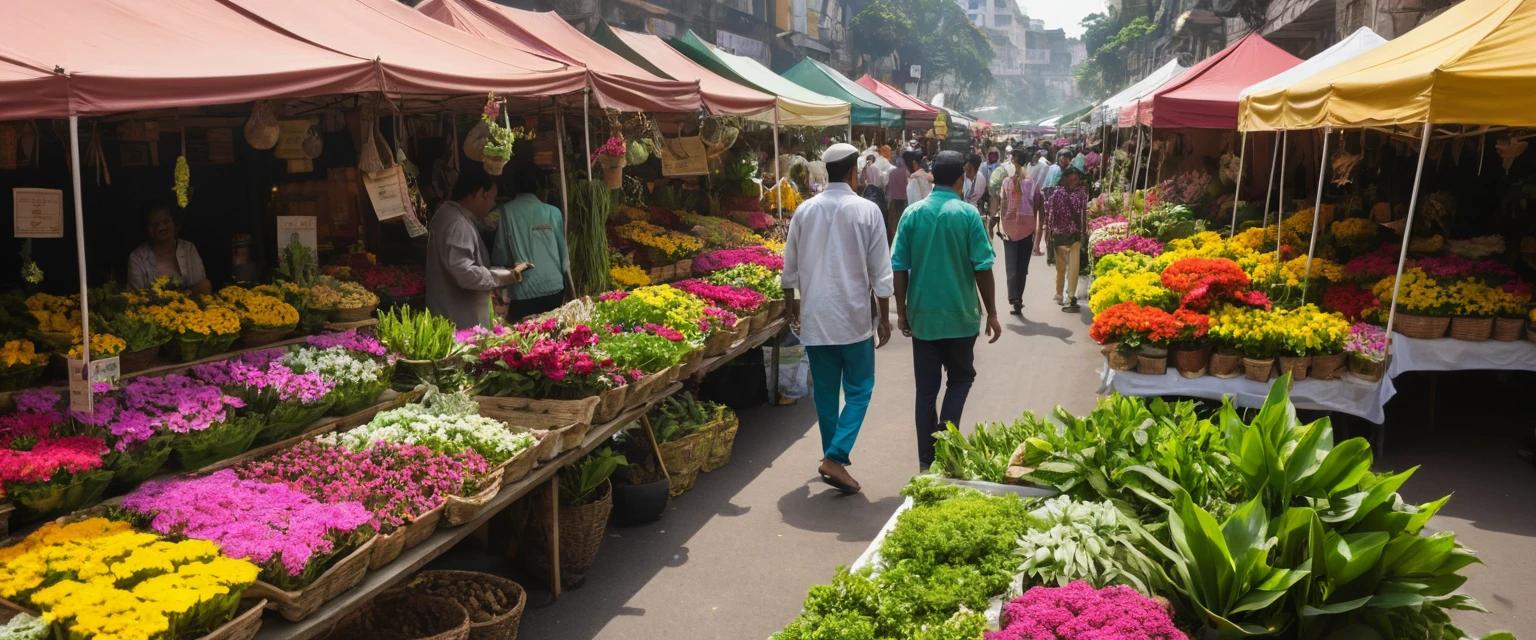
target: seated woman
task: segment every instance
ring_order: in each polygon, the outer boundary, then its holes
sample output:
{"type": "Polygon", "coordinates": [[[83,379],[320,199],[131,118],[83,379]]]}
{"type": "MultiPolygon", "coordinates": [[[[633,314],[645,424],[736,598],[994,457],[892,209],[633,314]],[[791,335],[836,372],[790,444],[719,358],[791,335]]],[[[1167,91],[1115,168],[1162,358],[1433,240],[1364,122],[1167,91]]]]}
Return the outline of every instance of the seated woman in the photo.
{"type": "Polygon", "coordinates": [[[177,238],[178,227],[169,206],[160,205],[152,208],[145,214],[145,225],[147,240],[131,253],[128,260],[128,283],[131,288],[140,289],[149,288],[158,277],[167,276],[193,294],[207,294],[211,292],[211,284],[208,280],[202,260],[195,245],[188,241],[177,238]]]}

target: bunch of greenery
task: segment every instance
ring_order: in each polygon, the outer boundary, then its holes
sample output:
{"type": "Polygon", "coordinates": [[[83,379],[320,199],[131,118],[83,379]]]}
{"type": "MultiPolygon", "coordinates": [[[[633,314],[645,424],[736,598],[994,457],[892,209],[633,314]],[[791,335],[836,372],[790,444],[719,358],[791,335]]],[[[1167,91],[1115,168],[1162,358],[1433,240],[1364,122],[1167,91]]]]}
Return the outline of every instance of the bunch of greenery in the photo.
{"type": "Polygon", "coordinates": [[[690,391],[674,395],[664,400],[651,410],[649,418],[658,443],[670,442],[686,437],[719,418],[724,410],[724,406],[697,400],[690,391]]]}
{"type": "Polygon", "coordinates": [[[628,462],[624,456],[605,446],[594,451],[575,463],[560,469],[560,491],[562,503],[568,506],[579,506],[602,498],[604,494],[598,492],[619,468],[627,466],[628,462]]]}
{"type": "Polygon", "coordinates": [[[413,360],[434,361],[444,359],[459,353],[462,347],[455,339],[455,327],[450,320],[427,311],[416,311],[409,307],[403,306],[380,312],[376,330],[378,339],[387,349],[403,358],[413,360]]]}

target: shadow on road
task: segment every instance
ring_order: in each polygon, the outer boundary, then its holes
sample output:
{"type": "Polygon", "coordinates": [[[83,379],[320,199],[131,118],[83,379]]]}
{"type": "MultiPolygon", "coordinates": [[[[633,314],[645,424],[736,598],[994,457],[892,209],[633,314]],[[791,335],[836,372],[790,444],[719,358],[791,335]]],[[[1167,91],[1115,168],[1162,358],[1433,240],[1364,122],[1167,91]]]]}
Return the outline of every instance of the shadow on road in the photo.
{"type": "Polygon", "coordinates": [[[877,521],[893,511],[904,500],[898,496],[888,496],[872,503],[864,493],[845,495],[822,483],[819,478],[813,478],[782,496],[777,502],[783,523],[802,530],[837,534],[839,542],[869,542],[877,531],[870,530],[868,523],[872,520],[877,521]]]}

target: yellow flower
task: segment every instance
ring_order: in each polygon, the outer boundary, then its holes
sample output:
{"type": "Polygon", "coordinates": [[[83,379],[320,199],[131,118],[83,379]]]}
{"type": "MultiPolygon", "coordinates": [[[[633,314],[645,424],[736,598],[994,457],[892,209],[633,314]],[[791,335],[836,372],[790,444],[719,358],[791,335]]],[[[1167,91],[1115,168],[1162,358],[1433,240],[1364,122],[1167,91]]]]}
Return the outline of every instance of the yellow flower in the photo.
{"type": "MultiPolygon", "coordinates": [[[[1435,315],[1451,313],[1456,301],[1447,290],[1420,268],[1414,267],[1404,271],[1398,293],[1398,308],[1409,313],[1435,315]]],[[[1389,306],[1392,300],[1395,278],[1390,276],[1379,281],[1372,287],[1372,291],[1382,302],[1384,307],[1389,306]]]]}
{"type": "Polygon", "coordinates": [[[631,265],[619,265],[610,267],[609,274],[615,285],[624,288],[630,288],[647,285],[651,282],[647,271],[637,266],[631,265]]]}
{"type": "Polygon", "coordinates": [[[1504,292],[1477,279],[1465,279],[1452,284],[1445,293],[1454,301],[1454,312],[1460,315],[1479,317],[1491,317],[1498,314],[1506,305],[1506,298],[1504,292]]]}
{"type": "Polygon", "coordinates": [[[352,309],[375,306],[380,302],[378,296],[357,283],[326,278],[317,282],[309,288],[307,301],[310,308],[323,310],[352,309]]]}
{"type": "Polygon", "coordinates": [[[665,259],[679,260],[700,251],[704,245],[702,240],[689,234],[672,231],[647,222],[637,221],[620,226],[617,230],[619,237],[645,248],[651,249],[660,254],[665,259]]]}
{"type": "MultiPolygon", "coordinates": [[[[90,343],[92,359],[106,358],[118,355],[126,349],[127,345],[124,340],[114,335],[103,333],[99,334],[93,332],[90,343]]],[[[83,351],[77,330],[75,343],[68,352],[68,357],[72,359],[81,359],[83,351]]]]}
{"type": "Polygon", "coordinates": [[[1089,307],[1095,313],[1099,313],[1120,302],[1133,301],[1143,305],[1170,309],[1177,301],[1177,296],[1171,291],[1161,285],[1159,273],[1151,271],[1128,273],[1110,273],[1095,279],[1090,289],[1089,307]]]}
{"type": "Polygon", "coordinates": [[[34,343],[28,339],[7,340],[0,349],[0,364],[7,368],[18,366],[29,366],[39,364],[46,360],[44,354],[37,353],[34,343]]]}

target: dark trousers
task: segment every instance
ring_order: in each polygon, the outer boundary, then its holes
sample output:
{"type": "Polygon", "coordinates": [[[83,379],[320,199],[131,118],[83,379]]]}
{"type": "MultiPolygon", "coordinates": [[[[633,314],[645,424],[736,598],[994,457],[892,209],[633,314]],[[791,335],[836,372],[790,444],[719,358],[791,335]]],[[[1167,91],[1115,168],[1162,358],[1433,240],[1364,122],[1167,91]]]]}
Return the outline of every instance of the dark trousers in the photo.
{"type": "Polygon", "coordinates": [[[932,464],[934,457],[933,434],[942,431],[948,423],[960,424],[961,417],[968,395],[976,376],[973,360],[977,336],[927,341],[913,338],[913,354],[916,385],[916,425],[920,466],[925,469],[932,464]],[[941,408],[937,406],[941,380],[946,374],[948,379],[941,408]]]}
{"type": "Polygon", "coordinates": [[[563,290],[554,294],[522,300],[515,299],[510,301],[507,314],[508,322],[515,324],[530,316],[541,314],[558,308],[563,304],[565,293],[563,290]]]}
{"type": "Polygon", "coordinates": [[[886,222],[886,230],[888,238],[888,242],[893,242],[894,237],[900,220],[909,203],[904,199],[893,199],[888,201],[885,214],[886,222]]]}
{"type": "Polygon", "coordinates": [[[1011,305],[1017,307],[1022,305],[1022,296],[1032,256],[1033,236],[1018,240],[1004,240],[1003,245],[1007,284],[1007,299],[1011,305]]]}

